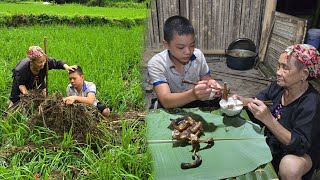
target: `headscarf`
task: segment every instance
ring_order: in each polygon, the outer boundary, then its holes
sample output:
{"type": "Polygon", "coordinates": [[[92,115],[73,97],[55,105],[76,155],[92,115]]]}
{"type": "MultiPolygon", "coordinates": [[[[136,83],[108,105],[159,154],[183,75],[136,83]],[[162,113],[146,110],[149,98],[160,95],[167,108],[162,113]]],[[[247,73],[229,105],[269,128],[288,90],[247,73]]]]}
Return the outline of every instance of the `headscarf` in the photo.
{"type": "Polygon", "coordinates": [[[32,59],[39,58],[45,55],[45,54],[42,49],[38,46],[30,46],[28,52],[27,51],[29,59],[32,59]]]}
{"type": "Polygon", "coordinates": [[[320,79],[320,66],[319,57],[320,55],[316,48],[308,44],[298,44],[290,46],[285,50],[287,56],[287,60],[290,56],[296,57],[294,58],[306,65],[309,71],[310,76],[313,77],[320,79]]]}

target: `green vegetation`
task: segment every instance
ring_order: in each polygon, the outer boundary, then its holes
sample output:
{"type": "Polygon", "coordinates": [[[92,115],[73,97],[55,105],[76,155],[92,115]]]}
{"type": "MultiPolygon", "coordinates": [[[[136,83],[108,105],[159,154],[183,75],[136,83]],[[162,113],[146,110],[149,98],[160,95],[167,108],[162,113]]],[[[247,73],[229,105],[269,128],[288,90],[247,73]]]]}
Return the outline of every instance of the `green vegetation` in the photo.
{"type": "MultiPolygon", "coordinates": [[[[143,100],[143,93],[141,85],[142,79],[142,75],[140,69],[141,55],[143,48],[143,27],[136,27],[128,29],[124,28],[103,26],[87,27],[51,26],[34,26],[32,27],[10,28],[0,28],[1,49],[0,50],[0,61],[3,67],[0,71],[0,85],[3,89],[2,93],[2,109],[10,93],[11,79],[11,71],[15,66],[18,61],[26,57],[26,50],[31,45],[38,45],[43,47],[43,37],[47,36],[47,49],[48,55],[57,59],[62,59],[70,65],[77,64],[83,67],[86,80],[95,82],[98,90],[98,98],[107,103],[112,107],[119,110],[133,110],[142,109],[144,105],[143,100]]],[[[62,71],[53,70],[49,72],[49,92],[52,93],[58,91],[65,93],[65,89],[68,83],[68,79],[67,72],[62,71]]]]}
{"type": "Polygon", "coordinates": [[[39,15],[41,14],[61,16],[67,16],[71,17],[78,16],[90,16],[107,17],[111,19],[120,19],[124,18],[133,19],[145,18],[147,13],[146,9],[121,8],[113,8],[93,7],[89,7],[76,4],[54,5],[55,4],[46,5],[39,3],[27,3],[23,4],[5,3],[0,3],[0,8],[1,10],[0,15],[5,15],[28,14],[39,15]]]}
{"type": "Polygon", "coordinates": [[[38,174],[40,179],[89,179],[150,179],[151,166],[150,155],[149,151],[146,149],[144,136],[145,132],[144,125],[140,123],[136,123],[129,126],[122,122],[122,135],[112,136],[105,130],[102,139],[107,139],[109,142],[94,142],[93,139],[97,139],[89,135],[86,144],[80,144],[73,140],[71,132],[65,132],[63,137],[59,137],[56,133],[45,128],[37,126],[31,129],[26,126],[28,119],[18,114],[10,119],[0,121],[0,141],[2,145],[0,149],[0,179],[34,179],[34,176],[38,174]]]}
{"type": "Polygon", "coordinates": [[[41,25],[60,24],[70,25],[74,26],[85,25],[112,25],[125,27],[129,27],[139,25],[143,25],[145,21],[146,17],[146,9],[122,8],[113,8],[91,7],[83,6],[78,4],[62,5],[56,5],[52,4],[48,5],[45,5],[41,3],[32,3],[27,3],[18,4],[8,3],[0,3],[0,8],[4,10],[0,12],[0,26],[5,26],[9,27],[41,25]]]}

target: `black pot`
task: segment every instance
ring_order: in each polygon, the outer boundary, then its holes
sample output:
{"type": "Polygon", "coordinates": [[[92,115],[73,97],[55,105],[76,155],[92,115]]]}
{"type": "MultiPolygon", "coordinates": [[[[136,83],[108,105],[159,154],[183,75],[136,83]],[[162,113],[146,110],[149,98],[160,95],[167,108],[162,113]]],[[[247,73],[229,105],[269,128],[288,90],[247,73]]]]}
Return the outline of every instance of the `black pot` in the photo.
{"type": "Polygon", "coordinates": [[[254,65],[257,57],[256,48],[256,47],[253,41],[249,39],[245,38],[239,38],[231,43],[226,51],[227,62],[227,66],[232,69],[239,70],[246,70],[251,69],[254,65]]]}

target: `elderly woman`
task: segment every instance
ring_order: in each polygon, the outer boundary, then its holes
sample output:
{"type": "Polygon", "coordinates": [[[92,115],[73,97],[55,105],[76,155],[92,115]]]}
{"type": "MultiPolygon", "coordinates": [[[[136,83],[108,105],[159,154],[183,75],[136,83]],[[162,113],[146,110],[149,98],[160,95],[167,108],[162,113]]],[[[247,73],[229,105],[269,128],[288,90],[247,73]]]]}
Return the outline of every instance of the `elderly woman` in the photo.
{"type": "Polygon", "coordinates": [[[320,97],[315,88],[307,81],[312,78],[320,78],[320,73],[319,52],[312,46],[305,44],[299,44],[288,47],[278,60],[277,76],[277,80],[264,90],[257,95],[255,99],[249,98],[236,97],[244,103],[248,103],[248,108],[261,125],[262,122],[266,127],[265,133],[267,137],[267,142],[271,150],[273,157],[272,163],[281,178],[290,180],[299,179],[309,179],[314,171],[319,162],[320,150],[320,145],[319,141],[320,135],[320,97]],[[273,105],[268,107],[260,100],[272,100],[273,105]]]}
{"type": "MultiPolygon", "coordinates": [[[[28,50],[28,57],[18,62],[17,66],[13,70],[13,76],[12,74],[13,80],[11,94],[9,99],[11,100],[9,107],[20,100],[20,94],[24,94],[28,93],[28,90],[33,89],[40,88],[38,89],[45,90],[45,85],[44,78],[46,74],[46,62],[47,56],[39,46],[30,46],[28,50]]],[[[58,60],[53,59],[55,58],[48,58],[48,69],[64,69],[68,71],[73,70],[78,66],[68,66],[65,62],[58,60]]]]}

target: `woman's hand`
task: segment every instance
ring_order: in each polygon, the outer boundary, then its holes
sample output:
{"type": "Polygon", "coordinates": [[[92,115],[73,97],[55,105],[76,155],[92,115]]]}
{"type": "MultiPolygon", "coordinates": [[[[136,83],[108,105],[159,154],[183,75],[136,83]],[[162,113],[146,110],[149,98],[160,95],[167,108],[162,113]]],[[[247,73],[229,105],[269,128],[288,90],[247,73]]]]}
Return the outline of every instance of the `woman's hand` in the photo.
{"type": "Polygon", "coordinates": [[[248,108],[253,114],[255,118],[259,120],[265,124],[266,124],[269,118],[274,119],[268,107],[261,101],[255,98],[249,103],[248,104],[248,108]]]}
{"type": "Polygon", "coordinates": [[[78,68],[78,66],[76,65],[69,66],[66,64],[65,63],[64,67],[68,72],[68,74],[71,70],[73,73],[74,70],[78,68]]]}

